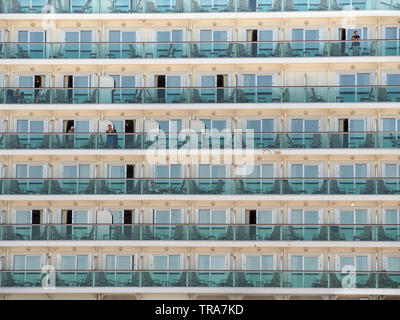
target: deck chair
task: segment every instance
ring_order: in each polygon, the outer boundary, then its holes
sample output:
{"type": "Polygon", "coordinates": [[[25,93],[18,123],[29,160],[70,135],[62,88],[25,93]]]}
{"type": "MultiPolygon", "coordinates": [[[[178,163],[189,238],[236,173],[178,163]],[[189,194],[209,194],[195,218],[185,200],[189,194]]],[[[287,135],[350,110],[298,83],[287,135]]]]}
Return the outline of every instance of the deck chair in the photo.
{"type": "Polygon", "coordinates": [[[250,12],[252,11],[249,5],[249,1],[247,0],[239,0],[237,11],[240,12],[250,12]]]}
{"type": "Polygon", "coordinates": [[[59,47],[58,52],[53,52],[53,56],[52,57],[53,59],[64,58],[64,53],[63,51],[64,47],[63,49],[63,44],[59,44],[59,47]]]}
{"type": "Polygon", "coordinates": [[[55,92],[55,98],[54,102],[57,103],[67,103],[68,99],[66,97],[65,91],[61,89],[56,89],[55,92]]]}
{"type": "Polygon", "coordinates": [[[294,8],[293,0],[286,0],[285,7],[285,11],[298,11],[298,10],[295,6],[294,8]]]}
{"type": "Polygon", "coordinates": [[[341,136],[338,134],[329,134],[329,147],[332,148],[341,148],[342,146],[341,140],[341,136]]]}
{"type": "Polygon", "coordinates": [[[371,45],[370,46],[368,50],[368,48],[364,48],[362,51],[361,55],[366,56],[375,56],[376,52],[375,43],[375,41],[371,41],[371,45]]]}
{"type": "Polygon", "coordinates": [[[282,94],[282,102],[289,102],[290,92],[289,94],[289,89],[287,88],[285,88],[282,94]]]}
{"type": "Polygon", "coordinates": [[[228,6],[224,9],[220,11],[222,12],[234,12],[235,10],[234,2],[233,0],[229,0],[228,6]]]}
{"type": "Polygon", "coordinates": [[[156,13],[160,12],[155,5],[153,1],[146,1],[145,6],[145,12],[150,13],[156,13]]]}
{"type": "Polygon", "coordinates": [[[315,89],[316,88],[312,88],[310,89],[311,93],[309,97],[310,102],[325,102],[325,101],[322,97],[322,96],[316,94],[315,89]]]}
{"type": "Polygon", "coordinates": [[[218,238],[218,240],[233,240],[233,231],[232,226],[228,226],[226,231],[225,234],[220,235],[218,238]]]}
{"type": "Polygon", "coordinates": [[[328,56],[328,42],[325,42],[324,46],[321,52],[318,52],[313,55],[315,56],[328,56]]]}
{"type": "Polygon", "coordinates": [[[290,57],[299,57],[300,55],[293,51],[293,50],[290,43],[288,43],[286,44],[287,48],[287,56],[290,57]]]}
{"type": "Polygon", "coordinates": [[[364,143],[359,146],[359,148],[374,148],[375,146],[375,142],[373,134],[368,133],[367,135],[366,133],[366,137],[364,143]]]}
{"type": "Polygon", "coordinates": [[[316,134],[313,135],[312,143],[311,144],[311,148],[321,148],[322,143],[321,140],[321,134],[316,133],[316,134]]]}
{"type": "Polygon", "coordinates": [[[374,88],[375,87],[371,87],[369,92],[368,97],[361,97],[360,100],[362,102],[368,101],[372,102],[375,101],[374,88]]]}
{"type": "Polygon", "coordinates": [[[342,56],[341,47],[341,43],[331,43],[330,46],[330,56],[342,56]]]}
{"type": "Polygon", "coordinates": [[[269,236],[266,235],[264,239],[265,240],[271,240],[275,241],[280,240],[281,230],[281,226],[275,226],[272,232],[269,236]]]}
{"type": "Polygon", "coordinates": [[[320,228],[320,232],[316,234],[314,234],[312,240],[325,241],[329,240],[328,239],[328,226],[321,226],[320,228]]]}
{"type": "Polygon", "coordinates": [[[207,192],[199,188],[196,182],[192,180],[190,180],[189,183],[189,193],[192,194],[204,194],[207,192]]]}
{"type": "Polygon", "coordinates": [[[23,48],[19,45],[17,45],[17,50],[18,50],[17,54],[17,58],[23,59],[28,58],[29,58],[29,55],[27,51],[22,49],[23,48]]]}
{"type": "Polygon", "coordinates": [[[86,0],[86,2],[81,8],[74,11],[76,13],[87,13],[89,12],[89,8],[91,4],[91,0],[86,0]]]}
{"type": "Polygon", "coordinates": [[[242,103],[250,103],[251,101],[242,89],[236,89],[236,101],[242,103]]]}
{"type": "Polygon", "coordinates": [[[201,55],[197,46],[197,44],[193,43],[191,45],[191,54],[193,58],[206,58],[207,56],[202,54],[201,55]]]}
{"type": "Polygon", "coordinates": [[[192,94],[193,92],[191,99],[192,97],[192,103],[202,103],[204,102],[202,98],[201,97],[200,93],[198,89],[192,89],[192,94]]]}
{"type": "Polygon", "coordinates": [[[382,87],[378,88],[377,101],[380,102],[390,102],[391,100],[390,96],[387,93],[387,89],[385,88],[380,88],[382,87]]]}
{"type": "Polygon", "coordinates": [[[272,8],[271,11],[282,11],[282,1],[280,0],[275,0],[272,8]]]}
{"type": "Polygon", "coordinates": [[[346,192],[344,190],[340,189],[338,185],[338,181],[335,179],[329,181],[330,185],[330,194],[346,194],[346,192]]]}
{"type": "Polygon", "coordinates": [[[278,42],[276,45],[275,49],[274,49],[270,55],[270,56],[275,57],[280,57],[281,55],[281,42],[278,42]]]}
{"type": "Polygon", "coordinates": [[[383,226],[378,226],[377,235],[378,241],[394,241],[395,239],[390,235],[386,234],[384,229],[383,226]]]}
{"type": "Polygon", "coordinates": [[[9,183],[9,194],[23,194],[22,190],[19,187],[19,185],[17,181],[15,180],[10,180],[8,181],[9,183]]]}
{"type": "Polygon", "coordinates": [[[390,190],[386,187],[383,180],[379,179],[378,181],[377,179],[377,184],[378,194],[391,194],[390,190]]]}
{"type": "Polygon", "coordinates": [[[97,95],[98,89],[94,89],[92,92],[92,94],[91,94],[89,99],[83,102],[84,103],[88,103],[95,104],[97,101],[97,95]]]}
{"type": "Polygon", "coordinates": [[[367,180],[365,186],[365,187],[362,191],[361,189],[361,194],[376,194],[375,185],[375,180],[367,180]]]}
{"type": "Polygon", "coordinates": [[[188,286],[195,287],[207,287],[208,285],[209,284],[205,282],[198,279],[197,272],[190,272],[189,275],[189,281],[188,286]]]}
{"type": "Polygon", "coordinates": [[[328,180],[325,180],[324,178],[323,184],[322,182],[321,188],[313,191],[312,194],[328,194],[328,182],[329,184],[328,180]]]}
{"type": "Polygon", "coordinates": [[[327,11],[328,9],[328,0],[320,0],[320,2],[319,7],[315,8],[308,9],[311,11],[327,11]]]}
{"type": "Polygon", "coordinates": [[[197,226],[191,226],[190,229],[190,240],[205,240],[206,238],[202,236],[200,232],[198,231],[197,226]]]}
{"type": "Polygon", "coordinates": [[[252,55],[248,53],[247,52],[244,44],[239,44],[241,43],[237,44],[238,52],[237,56],[240,57],[251,57],[252,55]]]}
{"type": "Polygon", "coordinates": [[[376,288],[376,273],[371,273],[366,283],[356,283],[356,287],[359,288],[376,288]]]}
{"type": "Polygon", "coordinates": [[[287,134],[284,136],[286,140],[286,145],[291,148],[296,149],[304,149],[304,145],[302,144],[297,144],[290,138],[289,134],[287,134]]]}
{"type": "Polygon", "coordinates": [[[341,10],[341,9],[338,5],[336,0],[330,0],[331,2],[331,10],[336,10],[334,11],[341,10]]]}
{"type": "Polygon", "coordinates": [[[214,191],[213,189],[211,193],[220,194],[222,193],[222,190],[225,183],[226,182],[222,180],[218,180],[217,184],[216,185],[214,191]]]}
{"type": "Polygon", "coordinates": [[[226,50],[225,54],[222,54],[218,56],[220,57],[231,57],[233,49],[233,44],[232,42],[230,43],[229,44],[226,50]]]}
{"type": "Polygon", "coordinates": [[[91,180],[88,185],[86,189],[86,190],[83,191],[83,193],[88,194],[95,194],[95,186],[96,180],[91,180]]]}
{"type": "Polygon", "coordinates": [[[8,149],[24,149],[20,143],[19,140],[18,135],[17,135],[12,134],[8,136],[7,150],[8,149]]]}
{"type": "MultiPolygon", "coordinates": [[[[359,238],[362,241],[372,241],[373,239],[372,226],[364,226],[363,231],[359,238]]],[[[356,238],[355,236],[353,239],[353,241],[355,237],[356,238]]]]}
{"type": "Polygon", "coordinates": [[[176,0],[176,4],[174,10],[174,12],[180,12],[178,13],[184,12],[184,7],[183,0],[176,0]]]}
{"type": "Polygon", "coordinates": [[[179,225],[175,227],[175,231],[173,237],[174,240],[184,240],[183,226],[179,226],[179,225]]]}
{"type": "Polygon", "coordinates": [[[289,240],[293,241],[300,240],[304,240],[303,236],[296,234],[294,230],[293,226],[289,226],[288,229],[288,234],[286,234],[286,238],[284,233],[284,240],[289,240]]]}
{"type": "Polygon", "coordinates": [[[61,0],[57,0],[55,7],[55,11],[58,13],[69,13],[69,10],[63,7],[62,2],[61,0]]]}
{"type": "Polygon", "coordinates": [[[398,288],[399,284],[399,283],[393,280],[385,273],[379,273],[378,278],[378,287],[381,288],[398,288]]]}
{"type": "Polygon", "coordinates": [[[237,272],[236,274],[235,285],[238,287],[254,287],[253,283],[247,280],[245,276],[244,272],[237,272]]]}
{"type": "Polygon", "coordinates": [[[272,281],[266,282],[262,285],[265,287],[280,287],[281,281],[281,273],[279,272],[274,272],[273,276],[271,280],[272,281]]]}
{"type": "Polygon", "coordinates": [[[233,285],[233,280],[234,274],[233,272],[229,272],[227,277],[226,278],[226,279],[221,280],[218,284],[218,286],[223,287],[232,287],[233,285]]]}
{"type": "Polygon", "coordinates": [[[181,183],[180,187],[178,188],[180,189],[173,189],[172,188],[171,193],[176,194],[186,194],[186,192],[184,192],[185,187],[186,183],[186,180],[183,180],[181,183]]]}
{"type": "Polygon", "coordinates": [[[198,3],[197,1],[193,0],[192,1],[192,12],[208,12],[208,11],[202,8],[201,7],[198,3]]]}
{"type": "Polygon", "coordinates": [[[175,281],[172,282],[171,286],[174,287],[185,287],[187,286],[187,282],[186,280],[188,275],[187,272],[181,272],[181,275],[179,279],[175,281]]]}
{"type": "Polygon", "coordinates": [[[11,8],[10,8],[12,13],[21,13],[22,11],[22,9],[19,3],[19,0],[12,0],[11,8]]]}
{"type": "Polygon", "coordinates": [[[134,44],[128,44],[129,50],[129,58],[141,58],[141,56],[137,54],[134,46],[132,45],[134,44]]]}
{"type": "Polygon", "coordinates": [[[330,226],[329,233],[331,242],[332,241],[343,241],[345,240],[345,236],[341,233],[339,231],[339,227],[337,226],[330,226]]]}
{"type": "Polygon", "coordinates": [[[105,275],[105,272],[96,272],[95,275],[95,286],[98,287],[109,287],[110,285],[105,275]]]}
{"type": "Polygon", "coordinates": [[[250,190],[245,188],[245,185],[243,180],[241,179],[234,181],[236,182],[236,186],[237,194],[252,194],[254,193],[250,190]]]}
{"type": "Polygon", "coordinates": [[[329,278],[328,276],[329,280],[331,289],[332,288],[342,288],[342,284],[340,280],[337,277],[335,273],[329,273],[329,278]]]}
{"type": "Polygon", "coordinates": [[[65,193],[61,188],[59,184],[59,181],[55,180],[51,180],[50,193],[54,195],[55,194],[63,194],[65,193]]]}
{"type": "Polygon", "coordinates": [[[168,53],[167,54],[163,54],[159,55],[159,58],[165,58],[172,57],[172,52],[173,44],[171,43],[168,49],[168,53]]]}
{"type": "Polygon", "coordinates": [[[311,287],[328,288],[328,273],[324,272],[326,273],[323,273],[320,279],[316,279],[311,285],[311,287]]]}

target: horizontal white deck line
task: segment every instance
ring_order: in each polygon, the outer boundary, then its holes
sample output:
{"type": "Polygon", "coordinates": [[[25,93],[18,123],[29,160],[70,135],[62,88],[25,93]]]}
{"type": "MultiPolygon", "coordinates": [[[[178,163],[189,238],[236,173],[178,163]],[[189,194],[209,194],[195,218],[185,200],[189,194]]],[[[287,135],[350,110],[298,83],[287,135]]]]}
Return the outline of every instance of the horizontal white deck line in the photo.
{"type": "Polygon", "coordinates": [[[103,65],[190,65],[246,65],[250,64],[263,65],[287,64],[291,65],[298,64],[327,64],[332,63],[336,64],[361,63],[396,63],[400,62],[400,56],[352,56],[338,57],[265,57],[243,58],[155,58],[109,59],[97,58],[91,59],[53,59],[49,58],[41,59],[0,59],[0,64],[5,65],[28,65],[26,66],[55,65],[59,66],[66,65],[82,65],[86,66],[90,65],[94,65],[98,66],[103,65]]]}
{"type": "Polygon", "coordinates": [[[85,194],[69,195],[31,195],[24,194],[20,195],[0,195],[0,201],[58,201],[127,201],[131,200],[140,201],[152,200],[165,201],[197,201],[201,200],[214,201],[295,201],[354,201],[400,201],[400,195],[370,195],[366,194],[360,195],[292,195],[228,195],[221,194],[185,195],[169,195],[153,194],[139,195],[135,194],[127,195],[116,194],[102,195],[89,195],[85,194]]]}
{"type": "Polygon", "coordinates": [[[213,294],[232,294],[271,295],[275,294],[296,295],[342,295],[351,296],[355,295],[360,296],[382,295],[389,296],[395,296],[399,295],[399,289],[395,289],[341,288],[253,288],[255,287],[245,288],[215,287],[119,287],[115,288],[107,287],[78,287],[76,288],[57,288],[53,289],[33,288],[0,288],[0,293],[5,294],[38,294],[75,293],[123,293],[127,294],[144,293],[161,293],[165,294],[176,293],[184,293],[213,294]]]}
{"type": "Polygon", "coordinates": [[[128,103],[124,104],[118,104],[114,103],[106,104],[0,104],[0,110],[27,110],[31,111],[40,110],[52,110],[61,112],[65,110],[72,110],[76,111],[85,110],[114,110],[118,111],[135,110],[145,111],[160,110],[167,110],[171,111],[178,110],[234,110],[284,110],[288,109],[295,110],[321,109],[319,110],[333,109],[338,110],[343,109],[347,110],[352,109],[399,109],[400,102],[355,102],[337,103],[333,102],[313,103],[298,102],[296,103],[175,103],[167,104],[163,103],[145,104],[128,103]]]}
{"type": "Polygon", "coordinates": [[[325,18],[337,18],[346,17],[350,15],[356,17],[398,17],[400,11],[396,10],[342,10],[340,11],[293,11],[287,12],[283,11],[267,12],[210,12],[198,13],[194,12],[178,13],[89,13],[85,14],[77,13],[58,13],[52,14],[30,13],[4,13],[0,14],[0,20],[38,20],[49,19],[49,15],[53,20],[79,20],[83,21],[88,20],[168,20],[205,20],[254,19],[267,19],[314,18],[318,19],[325,18]]]}

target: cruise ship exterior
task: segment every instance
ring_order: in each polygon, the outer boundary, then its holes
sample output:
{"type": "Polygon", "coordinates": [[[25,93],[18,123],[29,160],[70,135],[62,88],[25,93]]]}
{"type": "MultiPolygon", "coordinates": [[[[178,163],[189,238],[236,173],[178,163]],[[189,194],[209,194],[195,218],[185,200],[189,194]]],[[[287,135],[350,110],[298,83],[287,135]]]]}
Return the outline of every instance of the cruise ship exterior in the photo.
{"type": "Polygon", "coordinates": [[[189,300],[248,299],[283,300],[400,299],[400,0],[0,0],[0,299],[80,299],[111,300],[172,299],[189,300]]]}

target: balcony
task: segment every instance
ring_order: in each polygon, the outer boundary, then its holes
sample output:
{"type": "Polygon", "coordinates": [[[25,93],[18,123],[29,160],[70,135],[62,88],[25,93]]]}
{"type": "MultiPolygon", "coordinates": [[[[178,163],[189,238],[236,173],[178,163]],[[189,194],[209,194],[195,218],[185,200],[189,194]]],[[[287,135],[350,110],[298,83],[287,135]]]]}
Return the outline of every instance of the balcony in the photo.
{"type": "Polygon", "coordinates": [[[349,132],[345,133],[335,132],[252,132],[246,129],[233,132],[227,129],[219,132],[209,131],[209,130],[199,133],[190,128],[178,133],[165,133],[159,130],[142,133],[117,133],[111,134],[95,133],[0,133],[0,150],[67,150],[74,149],[97,150],[117,149],[122,150],[179,150],[183,152],[191,150],[214,150],[269,149],[358,149],[362,148],[369,149],[396,149],[400,147],[400,131],[370,132],[349,132]]]}
{"type": "Polygon", "coordinates": [[[262,241],[400,241],[400,225],[319,225],[299,225],[295,224],[287,225],[276,224],[270,225],[259,224],[255,225],[195,224],[191,225],[187,224],[139,224],[135,225],[111,224],[80,224],[64,225],[56,224],[30,225],[20,224],[6,225],[2,224],[0,228],[0,241],[67,241],[130,240],[140,241],[145,240],[194,241],[247,241],[251,240],[262,241]]]}
{"type": "Polygon", "coordinates": [[[7,59],[127,59],[141,59],[146,58],[150,59],[171,58],[266,58],[289,57],[323,57],[358,56],[400,56],[400,41],[396,39],[390,40],[372,40],[344,41],[331,40],[289,41],[263,41],[253,42],[227,41],[209,42],[205,41],[199,42],[134,42],[130,43],[124,42],[120,43],[80,42],[51,42],[44,43],[24,42],[6,42],[0,43],[0,59],[7,59]]]}
{"type": "Polygon", "coordinates": [[[287,103],[366,103],[389,102],[400,102],[400,85],[376,86],[296,86],[268,86],[249,87],[241,86],[217,88],[213,87],[170,87],[166,88],[144,87],[108,88],[79,87],[73,88],[26,88],[6,87],[0,89],[0,104],[179,104],[208,104],[212,103],[255,104],[268,103],[272,104],[287,103]]]}
{"type": "MultiPolygon", "coordinates": [[[[350,274],[331,271],[282,271],[270,270],[254,271],[246,270],[234,271],[212,270],[185,271],[181,270],[145,270],[141,271],[121,270],[105,270],[99,271],[77,270],[58,270],[50,274],[50,278],[54,276],[54,284],[56,288],[73,287],[215,287],[240,288],[345,288],[350,274]]],[[[400,283],[400,272],[395,271],[385,272],[358,271],[350,275],[353,279],[355,288],[371,289],[382,288],[398,288],[400,283]]],[[[29,271],[0,271],[0,287],[42,287],[43,272],[35,270],[29,271]]]]}
{"type": "Polygon", "coordinates": [[[213,178],[182,178],[178,179],[170,178],[108,179],[97,178],[93,179],[77,178],[59,179],[41,179],[33,178],[25,179],[21,178],[17,179],[4,178],[0,179],[1,187],[1,195],[129,195],[133,194],[140,195],[267,195],[400,195],[400,178],[213,178]]]}
{"type": "Polygon", "coordinates": [[[103,1],[97,0],[38,0],[30,4],[30,1],[19,0],[13,1],[4,2],[0,8],[0,13],[44,13],[48,12],[61,13],[162,13],[202,12],[204,13],[217,12],[282,12],[305,11],[330,11],[347,10],[351,9],[356,10],[400,10],[400,3],[398,0],[375,1],[367,0],[301,0],[250,0],[246,1],[232,0],[213,1],[195,0],[171,0],[164,1],[154,0],[140,1],[118,0],[103,1]]]}

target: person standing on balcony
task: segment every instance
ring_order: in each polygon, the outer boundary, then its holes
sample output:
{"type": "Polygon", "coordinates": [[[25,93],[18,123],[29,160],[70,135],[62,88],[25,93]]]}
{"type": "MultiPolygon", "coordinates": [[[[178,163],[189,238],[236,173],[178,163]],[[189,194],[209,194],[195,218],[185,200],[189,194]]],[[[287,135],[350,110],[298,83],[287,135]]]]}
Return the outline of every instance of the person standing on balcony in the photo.
{"type": "Polygon", "coordinates": [[[353,52],[353,56],[359,56],[359,52],[360,42],[358,41],[360,38],[357,31],[354,31],[354,33],[352,37],[352,42],[353,40],[352,46],[353,52]]]}
{"type": "Polygon", "coordinates": [[[107,139],[106,144],[108,148],[111,148],[116,145],[117,136],[115,135],[116,131],[114,127],[110,124],[108,124],[108,129],[106,131],[107,135],[107,139]]]}
{"type": "Polygon", "coordinates": [[[68,133],[66,139],[66,147],[69,148],[73,148],[74,142],[74,135],[73,135],[75,131],[74,132],[74,128],[72,125],[70,129],[69,129],[67,133],[68,133]]]}
{"type": "Polygon", "coordinates": [[[43,96],[44,99],[45,95],[45,90],[44,90],[42,85],[41,84],[37,90],[36,88],[36,92],[35,103],[38,103],[43,96]]]}
{"type": "Polygon", "coordinates": [[[16,89],[13,94],[12,97],[12,102],[15,103],[23,103],[21,94],[19,89],[16,89]]]}

